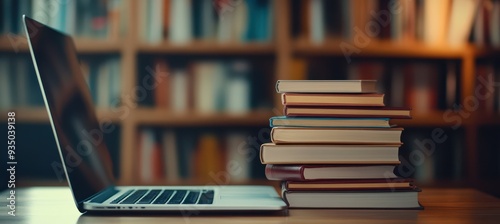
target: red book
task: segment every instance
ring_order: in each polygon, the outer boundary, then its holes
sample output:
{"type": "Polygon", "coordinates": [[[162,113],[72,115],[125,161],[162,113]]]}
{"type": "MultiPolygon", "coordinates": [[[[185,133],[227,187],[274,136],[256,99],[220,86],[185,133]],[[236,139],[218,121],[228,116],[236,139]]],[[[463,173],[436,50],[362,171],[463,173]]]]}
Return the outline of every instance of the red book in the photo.
{"type": "Polygon", "coordinates": [[[270,180],[283,180],[304,181],[317,180],[340,179],[365,179],[388,178],[397,178],[393,171],[396,166],[394,165],[279,165],[267,164],[265,170],[266,178],[270,180]]]}
{"type": "Polygon", "coordinates": [[[406,119],[411,118],[411,111],[409,108],[399,107],[316,107],[294,106],[284,106],[284,114],[287,116],[316,117],[314,116],[329,117],[354,117],[375,118],[379,117],[384,118],[391,118],[406,119]]]}

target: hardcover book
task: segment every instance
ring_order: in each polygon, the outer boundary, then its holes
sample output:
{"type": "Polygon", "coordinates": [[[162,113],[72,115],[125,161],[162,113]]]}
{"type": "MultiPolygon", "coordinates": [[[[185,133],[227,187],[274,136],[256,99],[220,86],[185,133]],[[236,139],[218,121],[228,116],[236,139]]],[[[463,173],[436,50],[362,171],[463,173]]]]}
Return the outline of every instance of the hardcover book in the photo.
{"type": "Polygon", "coordinates": [[[365,179],[388,178],[394,178],[398,177],[394,173],[395,165],[326,165],[322,164],[316,165],[286,165],[268,164],[265,168],[265,174],[267,179],[272,180],[284,180],[303,181],[316,180],[339,179],[365,179]]]}
{"type": "Polygon", "coordinates": [[[378,117],[383,118],[391,118],[406,119],[411,118],[411,113],[409,108],[397,107],[392,108],[390,107],[315,107],[293,106],[284,106],[284,114],[287,116],[297,116],[304,117],[302,116],[310,117],[314,116],[331,117],[355,117],[374,118],[378,117]]]}
{"type": "Polygon", "coordinates": [[[343,145],[301,144],[282,144],[264,143],[260,149],[260,159],[263,164],[360,164],[364,165],[373,164],[399,164],[398,149],[399,151],[400,144],[385,145],[343,145]]]}
{"type": "Polygon", "coordinates": [[[271,142],[279,144],[297,143],[310,144],[400,144],[401,142],[400,138],[403,128],[385,128],[381,129],[369,128],[364,129],[358,128],[303,128],[281,127],[276,127],[271,130],[271,142]]]}
{"type": "Polygon", "coordinates": [[[294,117],[280,116],[270,117],[270,127],[346,127],[369,128],[387,128],[391,127],[388,118],[347,118],[307,117],[294,117]]]}
{"type": "Polygon", "coordinates": [[[344,93],[376,93],[376,80],[278,80],[276,84],[276,91],[279,93],[344,93]]]}
{"type": "Polygon", "coordinates": [[[282,104],[288,106],[353,106],[384,106],[384,94],[369,93],[351,94],[325,94],[321,93],[317,94],[305,93],[282,93],[282,104]]]}

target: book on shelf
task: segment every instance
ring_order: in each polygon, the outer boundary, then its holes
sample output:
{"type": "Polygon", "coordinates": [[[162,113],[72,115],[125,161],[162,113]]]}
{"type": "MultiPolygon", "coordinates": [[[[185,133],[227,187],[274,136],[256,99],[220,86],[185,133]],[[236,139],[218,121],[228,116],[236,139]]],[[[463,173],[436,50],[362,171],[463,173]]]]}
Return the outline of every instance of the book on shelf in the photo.
{"type": "Polygon", "coordinates": [[[42,95],[40,91],[38,81],[33,67],[29,58],[24,56],[12,57],[0,56],[0,107],[5,109],[13,107],[36,107],[44,105],[42,95]]]}
{"type": "Polygon", "coordinates": [[[294,165],[296,164],[289,165],[267,164],[265,170],[266,178],[269,180],[281,180],[304,181],[316,180],[339,179],[366,179],[397,178],[393,171],[397,167],[394,165],[327,165],[323,164],[313,165],[294,165]]]}
{"type": "Polygon", "coordinates": [[[168,181],[178,181],[180,178],[178,149],[178,145],[175,132],[170,130],[162,132],[162,137],[163,158],[164,162],[164,172],[168,181]]]}
{"type": "Polygon", "coordinates": [[[172,98],[171,94],[172,94],[171,90],[172,90],[171,86],[172,76],[169,70],[168,65],[164,60],[159,59],[154,61],[154,79],[157,84],[154,88],[155,106],[159,108],[164,108],[171,109],[171,102],[172,98]]]}
{"type": "Polygon", "coordinates": [[[315,117],[296,117],[280,116],[270,117],[270,127],[346,127],[369,128],[387,128],[391,127],[388,118],[349,118],[315,117]]]}
{"type": "Polygon", "coordinates": [[[208,181],[212,181],[214,176],[218,175],[221,172],[225,172],[225,160],[226,162],[225,154],[221,152],[223,148],[221,145],[219,140],[215,134],[209,133],[211,134],[205,134],[200,136],[196,150],[193,155],[194,169],[194,177],[198,180],[208,181]]]}
{"type": "Polygon", "coordinates": [[[412,190],[394,190],[389,189],[385,190],[378,190],[334,191],[292,191],[282,190],[282,196],[289,206],[289,208],[354,208],[358,209],[362,208],[367,209],[422,209],[423,207],[418,203],[418,197],[419,189],[416,188],[412,190]]]}
{"type": "Polygon", "coordinates": [[[225,142],[226,146],[226,156],[227,160],[226,167],[230,180],[235,181],[248,181],[251,177],[251,164],[249,160],[251,151],[248,146],[246,141],[247,135],[241,133],[236,132],[232,133],[227,133],[225,142]]]}
{"type": "Polygon", "coordinates": [[[273,15],[274,1],[264,0],[254,0],[229,2],[225,1],[212,3],[211,1],[199,0],[185,1],[187,0],[146,0],[138,3],[141,32],[140,33],[140,41],[147,43],[159,43],[165,39],[174,44],[185,44],[195,40],[202,40],[224,42],[250,42],[254,41],[267,42],[271,40],[273,35],[273,15]]]}
{"type": "Polygon", "coordinates": [[[376,164],[400,164],[398,153],[400,143],[395,144],[375,145],[366,144],[366,145],[353,144],[349,145],[331,144],[313,144],[320,142],[318,141],[311,144],[283,144],[265,143],[261,145],[260,152],[260,159],[262,164],[355,164],[359,165],[376,164]]]}
{"type": "Polygon", "coordinates": [[[411,118],[411,110],[406,107],[314,107],[292,106],[284,106],[284,113],[286,116],[309,117],[313,116],[332,117],[348,117],[381,118],[411,118]]]}
{"type": "Polygon", "coordinates": [[[414,181],[410,179],[398,178],[384,178],[380,179],[343,179],[325,180],[303,181],[284,181],[283,188],[287,191],[321,191],[354,190],[368,190],[391,189],[407,189],[409,190],[413,188],[412,181],[414,181]]]}
{"type": "Polygon", "coordinates": [[[362,93],[356,94],[334,94],[318,93],[314,94],[298,93],[282,93],[282,104],[286,106],[384,106],[384,94],[375,94],[377,93],[367,94],[362,93]]]}
{"type": "Polygon", "coordinates": [[[376,80],[278,80],[276,84],[276,91],[279,93],[376,93],[376,80]]]}
{"type": "Polygon", "coordinates": [[[447,38],[448,43],[452,45],[456,45],[465,44],[468,40],[474,22],[474,18],[478,11],[479,6],[482,1],[480,0],[465,0],[467,1],[459,0],[452,0],[451,5],[449,21],[447,25],[447,38]]]}
{"type": "Polygon", "coordinates": [[[138,145],[140,162],[139,163],[139,173],[141,181],[150,182],[154,180],[154,174],[153,176],[154,168],[152,162],[155,158],[154,159],[155,153],[155,146],[156,142],[154,130],[150,129],[144,129],[139,132],[139,138],[138,145]]]}
{"type": "Polygon", "coordinates": [[[80,65],[83,75],[84,76],[90,91],[94,104],[98,107],[102,108],[117,107],[120,103],[121,83],[120,60],[117,58],[95,59],[82,58],[80,65]]]}

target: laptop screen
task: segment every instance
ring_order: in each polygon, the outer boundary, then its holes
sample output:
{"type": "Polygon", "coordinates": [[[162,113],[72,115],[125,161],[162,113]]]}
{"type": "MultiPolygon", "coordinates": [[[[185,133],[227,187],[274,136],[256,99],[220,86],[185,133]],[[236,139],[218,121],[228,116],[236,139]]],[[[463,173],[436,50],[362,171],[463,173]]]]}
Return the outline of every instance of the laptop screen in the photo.
{"type": "Polygon", "coordinates": [[[64,176],[63,172],[65,172],[74,196],[78,206],[84,200],[113,184],[113,180],[111,160],[96,117],[89,90],[82,74],[72,38],[48,27],[28,17],[24,17],[27,32],[33,61],[44,99],[49,115],[56,142],[62,161],[55,161],[51,164],[58,177],[64,176]]]}

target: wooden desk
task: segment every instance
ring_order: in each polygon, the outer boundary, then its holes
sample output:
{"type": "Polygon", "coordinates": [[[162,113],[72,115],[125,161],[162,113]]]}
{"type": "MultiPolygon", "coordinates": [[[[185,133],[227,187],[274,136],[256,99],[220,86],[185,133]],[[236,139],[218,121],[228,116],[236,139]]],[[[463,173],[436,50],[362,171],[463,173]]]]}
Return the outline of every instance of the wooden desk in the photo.
{"type": "Polygon", "coordinates": [[[500,223],[500,199],[493,197],[472,189],[424,189],[420,196],[420,202],[425,206],[425,210],[376,210],[312,209],[289,209],[288,213],[260,216],[256,214],[245,214],[237,215],[233,214],[221,215],[193,215],[189,216],[175,215],[133,216],[99,216],[81,215],[77,210],[73,202],[69,189],[65,187],[32,187],[18,190],[16,196],[16,217],[12,217],[7,214],[8,210],[6,206],[7,191],[0,195],[1,205],[0,223],[78,223],[82,224],[90,223],[94,224],[103,223],[139,223],[143,224],[152,223],[184,223],[189,224],[204,223],[215,223],[219,224],[228,223],[305,223],[309,224],[316,223],[436,223],[442,224],[447,223],[500,223]]]}

